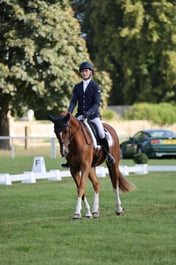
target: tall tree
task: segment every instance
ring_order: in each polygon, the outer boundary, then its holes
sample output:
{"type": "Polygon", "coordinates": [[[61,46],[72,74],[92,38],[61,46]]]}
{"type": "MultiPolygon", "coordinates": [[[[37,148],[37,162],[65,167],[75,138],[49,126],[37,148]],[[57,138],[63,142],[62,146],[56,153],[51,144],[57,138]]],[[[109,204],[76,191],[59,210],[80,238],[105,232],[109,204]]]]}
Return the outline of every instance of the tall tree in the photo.
{"type": "MultiPolygon", "coordinates": [[[[79,79],[78,67],[81,62],[85,60],[89,60],[89,56],[87,50],[85,42],[80,36],[81,33],[79,23],[74,17],[73,11],[67,0],[53,1],[55,0],[45,1],[39,0],[27,1],[19,0],[15,1],[3,0],[0,3],[0,135],[9,136],[9,131],[7,113],[9,110],[14,115],[20,115],[28,108],[34,109],[36,113],[46,112],[51,110],[56,113],[67,108],[73,86],[79,79]]],[[[105,100],[110,88],[110,80],[106,73],[102,78],[101,82],[105,82],[105,100]]],[[[0,141],[0,147],[7,148],[9,145],[9,141],[0,141]]]]}
{"type": "Polygon", "coordinates": [[[140,101],[156,102],[165,101],[176,101],[176,66],[175,62],[176,54],[176,5],[175,1],[169,0],[155,0],[151,1],[145,0],[115,0],[98,0],[94,1],[82,0],[71,1],[73,7],[77,12],[77,16],[81,24],[87,44],[90,55],[93,60],[99,68],[110,72],[113,82],[113,88],[111,92],[110,103],[115,104],[130,104],[140,101]]]}

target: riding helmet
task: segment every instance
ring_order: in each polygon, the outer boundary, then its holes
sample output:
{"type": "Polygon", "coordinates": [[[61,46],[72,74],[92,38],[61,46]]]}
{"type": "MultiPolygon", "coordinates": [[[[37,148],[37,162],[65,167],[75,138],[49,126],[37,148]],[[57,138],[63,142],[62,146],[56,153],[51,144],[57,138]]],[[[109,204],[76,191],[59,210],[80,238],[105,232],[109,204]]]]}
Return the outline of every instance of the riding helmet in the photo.
{"type": "Polygon", "coordinates": [[[91,63],[87,62],[82,62],[80,65],[79,70],[81,73],[81,70],[85,69],[89,69],[89,70],[93,71],[93,65],[91,63]]]}

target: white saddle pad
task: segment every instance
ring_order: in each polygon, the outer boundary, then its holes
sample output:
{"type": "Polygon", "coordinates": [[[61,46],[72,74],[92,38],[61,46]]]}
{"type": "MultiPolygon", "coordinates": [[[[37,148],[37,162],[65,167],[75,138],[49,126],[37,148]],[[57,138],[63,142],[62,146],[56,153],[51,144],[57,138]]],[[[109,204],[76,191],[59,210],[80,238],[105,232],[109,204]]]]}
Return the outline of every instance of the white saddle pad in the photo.
{"type": "MultiPolygon", "coordinates": [[[[92,131],[92,130],[87,121],[88,120],[84,120],[84,123],[88,129],[92,138],[94,148],[99,149],[101,148],[100,144],[99,146],[93,132],[92,131]]],[[[105,128],[104,127],[105,135],[105,136],[108,142],[109,147],[111,147],[113,143],[112,137],[108,130],[105,128]]]]}

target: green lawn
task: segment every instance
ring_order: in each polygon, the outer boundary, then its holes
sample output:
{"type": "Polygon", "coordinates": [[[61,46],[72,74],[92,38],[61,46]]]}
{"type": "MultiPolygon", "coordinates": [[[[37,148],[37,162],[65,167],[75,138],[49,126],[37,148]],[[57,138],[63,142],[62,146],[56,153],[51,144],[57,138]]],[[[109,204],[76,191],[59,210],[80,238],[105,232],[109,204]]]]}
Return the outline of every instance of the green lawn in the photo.
{"type": "MultiPolygon", "coordinates": [[[[125,209],[125,215],[121,217],[117,217],[114,213],[115,207],[115,200],[110,181],[108,177],[100,179],[101,184],[100,203],[100,218],[91,220],[84,218],[80,220],[73,221],[71,217],[74,211],[76,203],[76,190],[75,185],[71,178],[66,178],[59,182],[43,181],[39,181],[35,184],[27,184],[15,183],[10,186],[0,185],[0,265],[87,265],[94,264],[98,265],[102,264],[113,265],[117,264],[122,265],[175,265],[176,255],[176,241],[175,237],[176,225],[176,177],[175,173],[157,172],[144,175],[139,175],[131,174],[128,178],[136,185],[137,189],[131,193],[121,194],[122,205],[125,209]]],[[[32,167],[33,157],[18,157],[14,159],[0,157],[0,172],[17,173],[30,170],[32,167]]],[[[45,158],[47,170],[54,168],[60,167],[60,163],[59,159],[51,159],[47,157],[45,158]]],[[[87,182],[86,191],[89,202],[92,203],[93,195],[91,184],[87,182]]],[[[158,161],[150,160],[151,164],[165,164],[174,165],[175,160],[166,160],[158,161]]],[[[122,160],[121,164],[131,164],[132,160],[122,160]]]]}

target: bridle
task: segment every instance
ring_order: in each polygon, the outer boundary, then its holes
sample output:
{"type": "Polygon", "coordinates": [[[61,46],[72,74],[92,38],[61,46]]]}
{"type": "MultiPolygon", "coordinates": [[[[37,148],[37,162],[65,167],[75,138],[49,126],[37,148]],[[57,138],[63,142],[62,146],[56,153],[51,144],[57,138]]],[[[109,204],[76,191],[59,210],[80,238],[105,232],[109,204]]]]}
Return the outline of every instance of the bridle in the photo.
{"type": "Polygon", "coordinates": [[[87,138],[88,134],[87,135],[86,130],[85,125],[83,121],[79,120],[78,125],[77,125],[75,130],[72,129],[73,126],[72,125],[68,120],[63,123],[57,124],[55,121],[54,130],[54,131],[58,139],[60,146],[60,152],[63,157],[66,157],[69,153],[69,147],[72,141],[76,135],[79,130],[81,129],[83,136],[85,140],[86,144],[90,145],[92,144],[92,140],[89,141],[88,136],[87,138]]]}
{"type": "Polygon", "coordinates": [[[54,131],[58,138],[61,149],[61,155],[64,157],[68,155],[69,153],[69,146],[73,139],[76,135],[79,130],[82,127],[80,122],[79,125],[76,129],[76,131],[72,132],[72,130],[70,122],[67,122],[66,126],[65,126],[61,129],[59,129],[59,130],[55,127],[54,131]],[[66,137],[63,137],[64,136],[66,137]]]}

